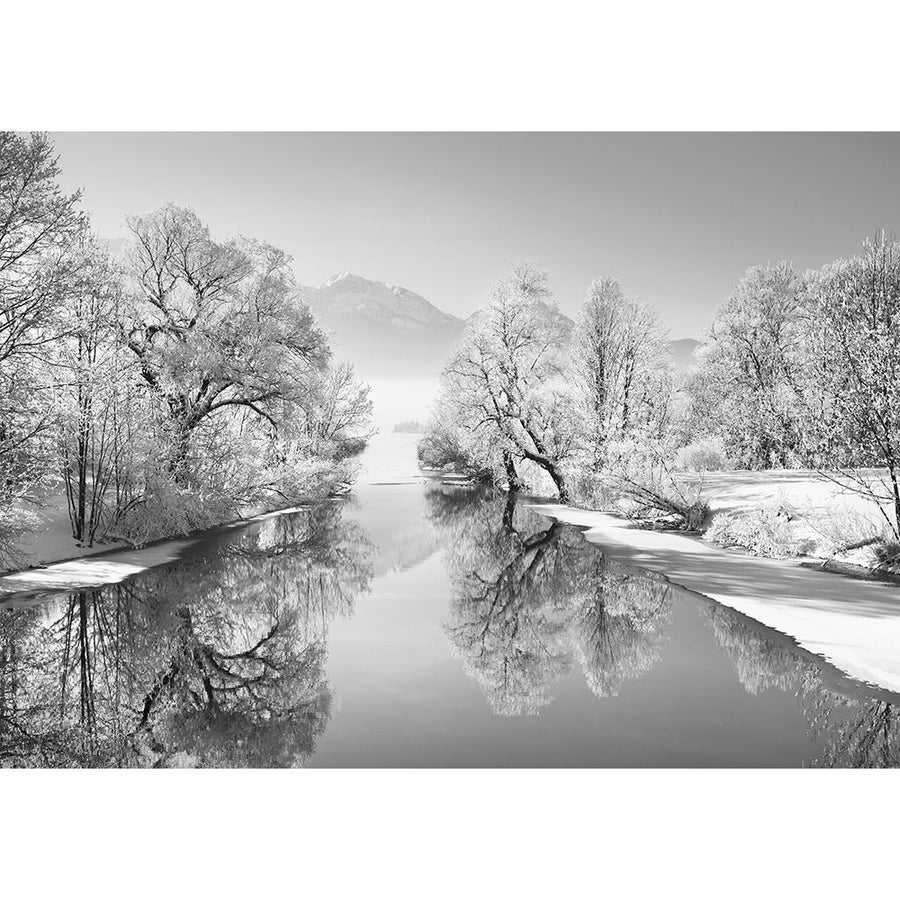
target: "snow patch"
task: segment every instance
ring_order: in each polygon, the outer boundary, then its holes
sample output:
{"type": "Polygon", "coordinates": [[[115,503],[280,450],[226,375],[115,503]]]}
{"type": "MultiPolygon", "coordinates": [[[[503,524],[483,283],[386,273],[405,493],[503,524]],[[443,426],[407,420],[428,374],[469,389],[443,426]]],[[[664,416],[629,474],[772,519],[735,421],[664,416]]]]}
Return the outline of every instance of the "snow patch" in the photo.
{"type": "Polygon", "coordinates": [[[894,692],[900,692],[900,589],[893,585],[851,579],[803,567],[795,560],[770,560],[715,548],[702,540],[677,533],[645,530],[608,514],[558,505],[537,503],[532,507],[547,516],[585,529],[585,539],[602,546],[610,556],[667,576],[672,582],[713,599],[795,639],[801,647],[821,657],[852,678],[894,692]]]}

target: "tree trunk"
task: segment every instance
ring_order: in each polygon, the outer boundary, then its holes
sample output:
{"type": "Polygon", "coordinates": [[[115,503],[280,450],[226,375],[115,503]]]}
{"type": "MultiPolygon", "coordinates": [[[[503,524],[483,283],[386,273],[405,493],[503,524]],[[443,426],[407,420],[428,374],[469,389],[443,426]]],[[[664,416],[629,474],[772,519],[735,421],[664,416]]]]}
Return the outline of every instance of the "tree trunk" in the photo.
{"type": "Polygon", "coordinates": [[[630,355],[626,366],[626,370],[623,388],[621,431],[623,435],[628,433],[630,413],[630,399],[631,387],[634,375],[634,360],[630,355]]]}
{"type": "Polygon", "coordinates": [[[169,461],[169,470],[176,483],[183,484],[187,481],[187,463],[188,459],[191,429],[185,424],[179,423],[176,428],[173,454],[169,461]]]}
{"type": "Polygon", "coordinates": [[[537,452],[534,452],[519,444],[524,456],[536,463],[548,473],[556,486],[560,502],[569,503],[569,495],[564,476],[554,460],[547,453],[543,441],[533,428],[522,422],[521,424],[531,440],[537,452]]]}
{"type": "Polygon", "coordinates": [[[511,532],[515,532],[514,518],[516,503],[515,493],[510,491],[507,496],[502,519],[503,525],[506,531],[511,532]]]}
{"type": "Polygon", "coordinates": [[[515,467],[515,462],[512,453],[508,450],[503,451],[503,460],[507,478],[509,491],[513,492],[521,490],[521,482],[515,467]]]}
{"type": "Polygon", "coordinates": [[[894,531],[896,539],[900,539],[900,481],[898,481],[898,474],[896,466],[891,462],[888,467],[892,488],[894,512],[894,531]]]}
{"type": "Polygon", "coordinates": [[[554,464],[547,462],[544,467],[553,481],[557,489],[560,502],[564,504],[570,502],[570,497],[567,484],[562,473],[554,464]]]}

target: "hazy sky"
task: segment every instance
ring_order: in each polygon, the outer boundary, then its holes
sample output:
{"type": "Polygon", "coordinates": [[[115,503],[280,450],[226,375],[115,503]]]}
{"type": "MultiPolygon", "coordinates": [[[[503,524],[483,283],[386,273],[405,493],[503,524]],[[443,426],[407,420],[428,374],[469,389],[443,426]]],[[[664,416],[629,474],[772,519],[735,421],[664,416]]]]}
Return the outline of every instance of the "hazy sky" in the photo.
{"type": "Polygon", "coordinates": [[[549,269],[555,296],[564,310],[574,314],[593,276],[611,275],[628,291],[659,307],[674,337],[701,337],[712,315],[747,266],[786,258],[803,270],[852,253],[879,227],[900,230],[900,135],[728,134],[296,134],[56,133],[65,186],[84,188],[84,201],[98,233],[109,238],[125,235],[124,216],[146,212],[168,200],[193,207],[220,238],[239,233],[268,240],[292,253],[298,280],[316,285],[342,270],[408,287],[448,312],[465,316],[478,305],[490,285],[515,258],[532,258],[549,269]]]}

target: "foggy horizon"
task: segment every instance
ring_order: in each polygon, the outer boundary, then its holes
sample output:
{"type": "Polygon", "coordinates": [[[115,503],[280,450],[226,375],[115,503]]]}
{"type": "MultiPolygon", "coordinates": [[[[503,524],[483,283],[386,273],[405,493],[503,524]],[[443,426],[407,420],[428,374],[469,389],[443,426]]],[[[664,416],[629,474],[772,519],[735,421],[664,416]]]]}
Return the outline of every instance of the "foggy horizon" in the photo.
{"type": "Polygon", "coordinates": [[[444,311],[464,319],[482,303],[493,282],[517,259],[531,259],[549,270],[552,291],[562,311],[574,317],[594,277],[615,277],[626,291],[657,308],[673,339],[704,337],[712,317],[748,266],[786,260],[802,271],[857,252],[876,229],[895,229],[900,188],[890,174],[900,139],[896,134],[564,133],[274,133],[59,133],[52,135],[62,163],[62,185],[81,189],[96,234],[111,239],[127,236],[126,216],[143,214],[170,200],[194,208],[221,239],[241,233],[259,236],[290,253],[298,282],[317,287],[342,271],[408,288],[444,311]]]}

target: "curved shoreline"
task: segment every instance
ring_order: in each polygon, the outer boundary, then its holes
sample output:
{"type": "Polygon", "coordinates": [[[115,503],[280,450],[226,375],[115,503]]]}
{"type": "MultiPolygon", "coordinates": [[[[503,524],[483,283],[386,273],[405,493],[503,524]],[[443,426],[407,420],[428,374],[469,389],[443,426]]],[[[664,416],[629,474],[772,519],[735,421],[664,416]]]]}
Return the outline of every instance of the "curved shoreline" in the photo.
{"type": "Polygon", "coordinates": [[[117,583],[148,570],[182,560],[186,551],[219,534],[242,528],[267,519],[300,512],[309,507],[292,506],[240,519],[182,537],[162,539],[138,548],[102,550],[94,553],[30,568],[0,576],[0,603],[33,599],[50,593],[94,589],[117,583]]]}
{"type": "MultiPolygon", "coordinates": [[[[215,535],[273,517],[285,515],[309,509],[311,504],[303,504],[263,512],[187,535],[154,541],[140,548],[117,547],[49,561],[44,565],[34,566],[0,576],[0,604],[31,599],[51,593],[99,588],[105,585],[117,583],[152,568],[178,561],[187,551],[215,535]]],[[[381,447],[381,454],[360,471],[356,485],[373,485],[390,483],[395,480],[418,482],[425,477],[418,467],[416,452],[417,434],[402,433],[372,436],[368,447],[381,447]]],[[[337,493],[326,499],[337,499],[348,494],[337,493]]]]}
{"type": "Polygon", "coordinates": [[[814,654],[856,681],[895,693],[900,693],[900,589],[889,583],[838,578],[833,574],[802,567],[799,561],[765,559],[749,555],[732,553],[687,535],[640,529],[613,515],[555,504],[534,502],[532,507],[551,518],[582,528],[586,539],[602,546],[614,557],[666,576],[670,581],[731,608],[794,639],[801,648],[814,654]]]}

